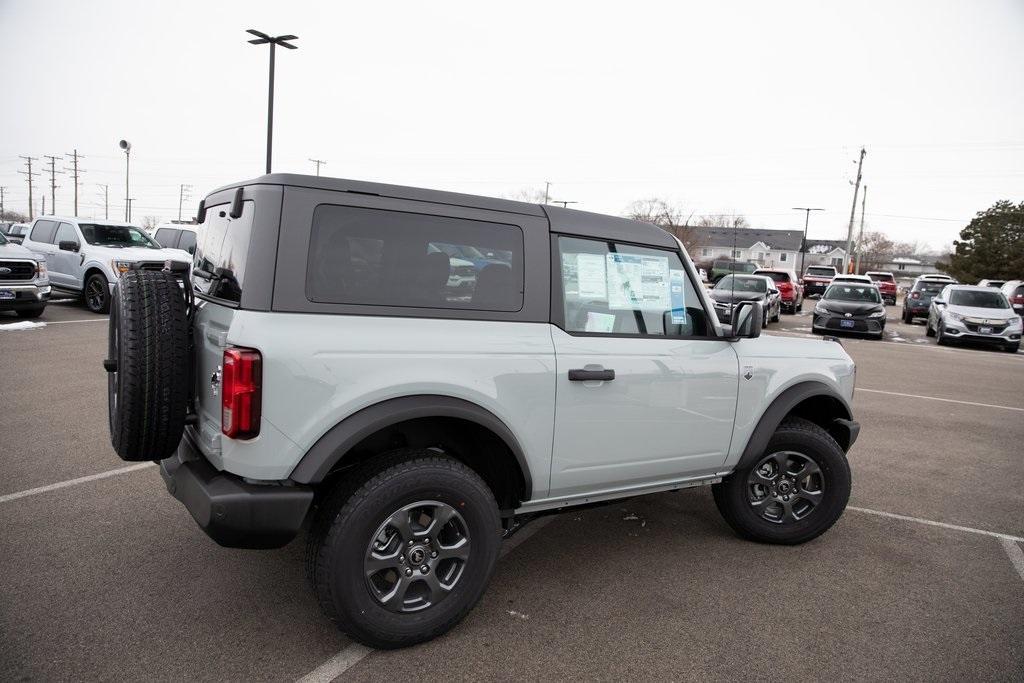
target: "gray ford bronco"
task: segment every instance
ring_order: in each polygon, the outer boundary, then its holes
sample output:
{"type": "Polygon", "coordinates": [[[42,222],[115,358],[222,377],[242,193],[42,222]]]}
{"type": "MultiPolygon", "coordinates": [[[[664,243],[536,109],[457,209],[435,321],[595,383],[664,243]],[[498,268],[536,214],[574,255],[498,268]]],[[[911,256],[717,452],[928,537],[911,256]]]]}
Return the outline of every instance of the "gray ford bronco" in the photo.
{"type": "Polygon", "coordinates": [[[169,261],[163,271],[132,269],[120,276],[112,299],[107,368],[111,442],[123,460],[157,460],[168,489],[217,544],[242,548],[278,548],[305,532],[308,576],[325,614],[352,637],[373,647],[394,648],[428,640],[454,627],[481,597],[495,567],[502,539],[538,515],[644,494],[711,485],[717,507],[737,534],[755,541],[796,545],[814,538],[835,524],[847,504],[852,479],[846,457],[859,432],[851,410],[855,365],[837,341],[760,336],[762,315],[758,302],[739,303],[729,326],[721,324],[682,243],[653,225],[581,211],[467,195],[321,177],[274,174],[215,190],[201,203],[199,240],[191,267],[169,261]]]}

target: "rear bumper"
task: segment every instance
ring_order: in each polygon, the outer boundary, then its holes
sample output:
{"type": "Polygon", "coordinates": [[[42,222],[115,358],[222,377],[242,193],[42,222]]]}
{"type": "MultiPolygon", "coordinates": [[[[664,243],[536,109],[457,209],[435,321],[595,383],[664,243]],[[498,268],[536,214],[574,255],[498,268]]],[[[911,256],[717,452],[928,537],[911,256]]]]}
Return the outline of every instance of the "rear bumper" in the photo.
{"type": "Polygon", "coordinates": [[[824,294],[824,293],[830,283],[811,283],[805,282],[804,286],[804,295],[807,296],[824,294]]]}
{"type": "Polygon", "coordinates": [[[183,504],[203,531],[221,546],[239,548],[275,548],[284,546],[296,536],[313,501],[313,488],[297,485],[274,484],[259,485],[250,483],[230,473],[216,471],[195,449],[188,438],[183,438],[175,455],[160,462],[160,471],[169,492],[183,504]]]}

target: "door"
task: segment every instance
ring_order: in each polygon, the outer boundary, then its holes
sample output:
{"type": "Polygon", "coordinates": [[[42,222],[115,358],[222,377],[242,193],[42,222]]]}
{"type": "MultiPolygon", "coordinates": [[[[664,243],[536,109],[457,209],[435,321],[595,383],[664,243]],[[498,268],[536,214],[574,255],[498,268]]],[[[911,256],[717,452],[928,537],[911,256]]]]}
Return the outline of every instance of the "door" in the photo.
{"type": "Polygon", "coordinates": [[[558,264],[553,272],[552,332],[556,356],[556,419],[550,493],[552,497],[624,489],[718,472],[726,459],[732,435],[738,387],[738,359],[730,343],[717,337],[678,252],[563,236],[555,238],[558,264]]]}
{"type": "Polygon", "coordinates": [[[62,241],[69,241],[78,243],[80,250],[83,243],[76,230],[71,224],[62,221],[58,226],[53,242],[54,249],[47,259],[51,282],[57,285],[79,289],[83,286],[81,282],[81,267],[82,259],[80,251],[72,251],[61,250],[59,246],[62,241]]]}
{"type": "MultiPolygon", "coordinates": [[[[43,254],[46,258],[48,272],[53,261],[54,253],[57,248],[54,241],[58,225],[56,221],[37,219],[33,224],[27,238],[22,244],[32,251],[43,254]]],[[[57,284],[57,279],[51,278],[52,284],[57,284]]]]}

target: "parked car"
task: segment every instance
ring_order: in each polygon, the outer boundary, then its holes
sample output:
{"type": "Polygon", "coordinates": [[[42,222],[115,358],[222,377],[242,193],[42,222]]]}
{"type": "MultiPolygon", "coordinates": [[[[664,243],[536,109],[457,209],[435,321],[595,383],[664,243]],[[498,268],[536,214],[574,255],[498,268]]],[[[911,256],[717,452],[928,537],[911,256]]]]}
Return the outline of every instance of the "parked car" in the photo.
{"type": "Polygon", "coordinates": [[[793,270],[785,269],[762,269],[755,270],[754,275],[760,275],[770,278],[774,283],[779,292],[782,309],[789,313],[795,313],[802,309],[803,299],[803,287],[799,284],[797,276],[793,270]]]}
{"type": "Polygon", "coordinates": [[[897,285],[894,276],[891,272],[881,271],[869,271],[864,274],[877,285],[884,302],[889,305],[896,305],[897,299],[897,285]]]}
{"type": "Polygon", "coordinates": [[[800,283],[804,289],[804,296],[808,297],[816,295],[823,295],[832,280],[838,274],[834,266],[810,266],[806,270],[800,283]]]}
{"type": "Polygon", "coordinates": [[[932,299],[936,296],[947,286],[946,282],[921,278],[917,278],[904,298],[902,310],[902,319],[904,323],[912,324],[914,319],[920,317],[927,318],[932,299]]]}
{"type": "Polygon", "coordinates": [[[1014,311],[1024,316],[1024,280],[1010,280],[1005,283],[1001,289],[1002,293],[1006,296],[1014,311]]]}
{"type": "Polygon", "coordinates": [[[46,265],[45,258],[20,245],[8,240],[5,235],[0,234],[0,311],[13,311],[21,318],[37,318],[43,313],[51,292],[46,265]]]}
{"type": "Polygon", "coordinates": [[[853,274],[838,274],[832,280],[831,284],[842,283],[867,284],[868,285],[877,286],[875,282],[869,277],[865,275],[853,274]]]}
{"type": "Polygon", "coordinates": [[[435,638],[455,626],[481,597],[496,566],[502,539],[541,512],[708,484],[725,519],[742,537],[761,542],[793,544],[811,540],[836,523],[848,500],[852,480],[846,454],[860,431],[850,412],[856,367],[841,345],[828,340],[760,337],[762,312],[758,301],[738,303],[733,325],[721,326],[680,241],[654,226],[617,217],[498,199],[320,177],[274,174],[214,191],[202,201],[195,267],[161,271],[131,270],[120,279],[112,308],[108,392],[112,445],[124,460],[159,460],[162,478],[204,531],[223,546],[279,548],[308,527],[307,568],[320,606],[350,636],[373,647],[396,648],[435,638]],[[448,298],[440,260],[428,250],[440,242],[507,252],[509,263],[489,263],[478,271],[470,299],[448,298]]]}
{"type": "Polygon", "coordinates": [[[159,224],[154,232],[153,239],[162,247],[182,250],[191,255],[195,253],[198,231],[197,226],[178,224],[159,224]]]}
{"type": "Polygon", "coordinates": [[[940,273],[932,273],[919,276],[919,278],[925,280],[944,281],[944,282],[956,284],[958,280],[948,275],[940,273]]]}
{"type": "Polygon", "coordinates": [[[23,244],[31,250],[45,255],[51,283],[55,289],[65,290],[82,296],[87,307],[95,313],[107,313],[113,288],[119,276],[133,268],[160,270],[168,260],[186,263],[191,261],[190,254],[174,249],[165,249],[148,236],[142,228],[126,223],[69,217],[47,216],[35,219],[23,244]]]}
{"type": "Polygon", "coordinates": [[[1004,280],[987,279],[983,279],[978,282],[978,286],[984,286],[998,288],[1002,288],[1006,281],[1004,280]]]}
{"type": "Polygon", "coordinates": [[[772,279],[761,275],[727,275],[720,279],[710,293],[718,320],[724,323],[731,322],[737,305],[741,302],[756,302],[761,306],[763,326],[779,321],[781,310],[781,296],[772,279]]]}
{"type": "Polygon", "coordinates": [[[18,244],[22,244],[24,237],[28,234],[29,225],[24,223],[11,223],[5,230],[3,234],[9,241],[18,244]]]}
{"type": "Polygon", "coordinates": [[[859,333],[869,335],[879,339],[883,338],[886,319],[886,311],[878,288],[872,284],[857,282],[840,282],[838,276],[829,287],[815,307],[812,322],[812,331],[819,334],[838,331],[859,333]]]}
{"type": "Polygon", "coordinates": [[[731,273],[740,274],[751,274],[759,268],[759,264],[752,261],[738,261],[727,259],[720,259],[713,262],[711,276],[711,282],[716,283],[722,278],[731,273]]]}
{"type": "Polygon", "coordinates": [[[940,345],[963,341],[970,341],[998,345],[1008,352],[1015,353],[1019,350],[1022,331],[1022,318],[1013,309],[1001,291],[988,287],[961,285],[947,285],[937,297],[933,298],[929,312],[927,335],[934,336],[940,345]]]}

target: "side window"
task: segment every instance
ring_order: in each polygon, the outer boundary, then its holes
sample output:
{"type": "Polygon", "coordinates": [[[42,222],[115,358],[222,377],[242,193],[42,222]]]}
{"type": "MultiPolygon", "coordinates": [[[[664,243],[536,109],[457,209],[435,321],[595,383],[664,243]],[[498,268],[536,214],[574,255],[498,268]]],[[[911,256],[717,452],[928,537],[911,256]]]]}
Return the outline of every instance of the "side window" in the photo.
{"type": "Polygon", "coordinates": [[[697,292],[684,269],[677,252],[573,237],[558,237],[564,328],[566,332],[671,337],[707,336],[710,329],[697,292]]]}
{"type": "Polygon", "coordinates": [[[306,278],[306,296],[312,302],[494,311],[519,311],[523,305],[524,276],[522,231],[518,226],[458,218],[384,210],[320,204],[314,211],[306,278]]]}
{"type": "Polygon", "coordinates": [[[180,230],[169,228],[161,228],[155,232],[154,239],[163,247],[168,248],[172,248],[176,247],[180,230]]]}
{"type": "Polygon", "coordinates": [[[180,233],[180,237],[177,246],[177,248],[187,251],[191,254],[195,253],[197,241],[196,238],[196,234],[187,230],[182,230],[180,233]]]}
{"type": "Polygon", "coordinates": [[[80,242],[73,226],[67,223],[60,223],[54,239],[54,243],[59,245],[63,241],[72,241],[78,243],[80,242]]]}
{"type": "Polygon", "coordinates": [[[52,243],[57,229],[57,222],[46,220],[38,220],[34,225],[29,239],[33,241],[44,243],[52,243]]]}
{"type": "Polygon", "coordinates": [[[229,217],[227,204],[208,207],[203,228],[203,238],[194,259],[193,282],[195,289],[202,294],[240,304],[245,274],[255,208],[253,200],[245,200],[243,204],[242,215],[235,220],[229,217]]]}

